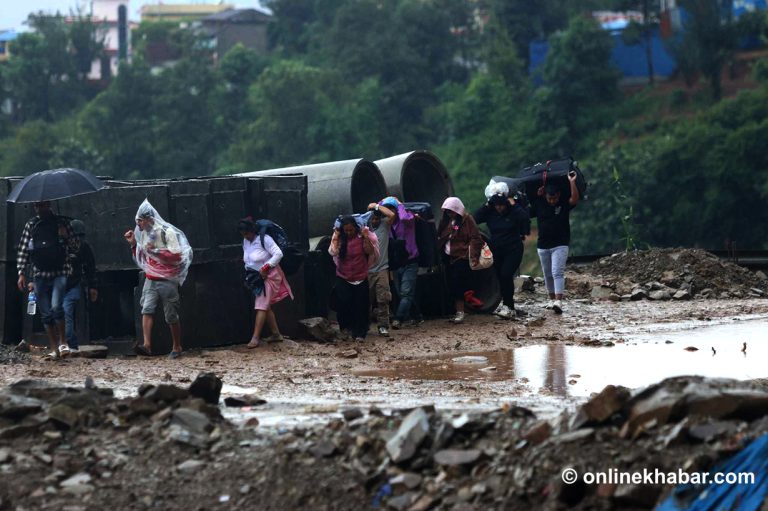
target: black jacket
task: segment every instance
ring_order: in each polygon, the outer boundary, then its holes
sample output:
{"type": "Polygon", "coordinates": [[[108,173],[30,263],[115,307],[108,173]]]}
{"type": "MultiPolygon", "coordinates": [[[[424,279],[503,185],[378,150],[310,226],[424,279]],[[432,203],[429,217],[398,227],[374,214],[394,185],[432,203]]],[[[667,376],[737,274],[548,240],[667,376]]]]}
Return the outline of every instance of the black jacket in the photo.
{"type": "Polygon", "coordinates": [[[96,269],[94,254],[90,246],[85,240],[81,239],[79,251],[70,255],[69,260],[72,269],[67,278],[66,290],[70,290],[84,282],[88,288],[94,288],[98,285],[95,277],[96,269]]]}

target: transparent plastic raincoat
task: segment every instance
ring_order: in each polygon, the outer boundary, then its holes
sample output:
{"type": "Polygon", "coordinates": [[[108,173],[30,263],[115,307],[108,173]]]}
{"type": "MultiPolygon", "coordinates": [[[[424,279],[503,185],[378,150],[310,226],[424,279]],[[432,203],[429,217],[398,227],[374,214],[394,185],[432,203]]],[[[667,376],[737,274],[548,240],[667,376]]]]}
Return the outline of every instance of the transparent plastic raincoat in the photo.
{"type": "Polygon", "coordinates": [[[136,242],[134,258],[137,264],[148,276],[167,280],[182,285],[185,279],[192,261],[193,251],[184,233],[161,217],[155,208],[145,199],[138,209],[136,215],[136,220],[142,219],[147,221],[142,229],[137,225],[134,231],[136,242]]]}

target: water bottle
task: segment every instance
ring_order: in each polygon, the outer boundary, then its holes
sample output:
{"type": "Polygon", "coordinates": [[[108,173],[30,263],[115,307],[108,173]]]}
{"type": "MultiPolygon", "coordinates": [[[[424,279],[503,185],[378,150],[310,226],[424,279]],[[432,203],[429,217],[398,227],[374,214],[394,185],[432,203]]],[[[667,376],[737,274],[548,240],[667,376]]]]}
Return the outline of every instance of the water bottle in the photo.
{"type": "Polygon", "coordinates": [[[35,315],[36,313],[36,296],[34,292],[35,291],[30,291],[28,298],[27,313],[30,315],[35,315]]]}

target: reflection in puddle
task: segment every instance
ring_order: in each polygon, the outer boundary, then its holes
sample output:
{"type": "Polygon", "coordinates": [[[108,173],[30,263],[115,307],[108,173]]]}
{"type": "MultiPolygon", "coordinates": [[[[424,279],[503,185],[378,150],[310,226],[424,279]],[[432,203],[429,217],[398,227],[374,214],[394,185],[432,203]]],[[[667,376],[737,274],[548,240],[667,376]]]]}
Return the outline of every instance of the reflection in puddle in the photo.
{"type": "Polygon", "coordinates": [[[482,353],[455,353],[433,358],[404,361],[386,369],[360,372],[361,376],[396,378],[411,380],[455,380],[500,381],[516,379],[525,382],[534,390],[561,396],[587,396],[593,392],[599,392],[607,384],[617,384],[632,388],[641,387],[672,376],[695,375],[741,379],[768,377],[768,367],[765,363],[768,352],[768,341],[764,338],[768,332],[768,322],[762,320],[737,322],[692,330],[669,331],[628,337],[624,343],[611,348],[595,348],[578,346],[550,345],[529,346],[506,351],[482,353]],[[457,364],[454,359],[460,356],[484,356],[489,360],[484,364],[457,364]],[[688,346],[697,347],[698,351],[685,351],[688,346]],[[747,343],[746,353],[742,352],[743,342],[747,343]]]}

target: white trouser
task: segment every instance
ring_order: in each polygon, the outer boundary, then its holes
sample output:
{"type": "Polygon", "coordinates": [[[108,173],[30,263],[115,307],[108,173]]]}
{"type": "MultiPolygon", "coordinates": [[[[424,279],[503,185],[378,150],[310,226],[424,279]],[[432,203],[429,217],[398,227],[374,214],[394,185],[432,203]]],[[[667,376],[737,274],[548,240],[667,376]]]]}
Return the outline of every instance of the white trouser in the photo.
{"type": "Polygon", "coordinates": [[[545,283],[548,293],[552,294],[561,295],[564,293],[565,284],[564,277],[565,268],[569,250],[569,246],[560,246],[550,249],[538,249],[538,253],[544,275],[545,283]]]}

